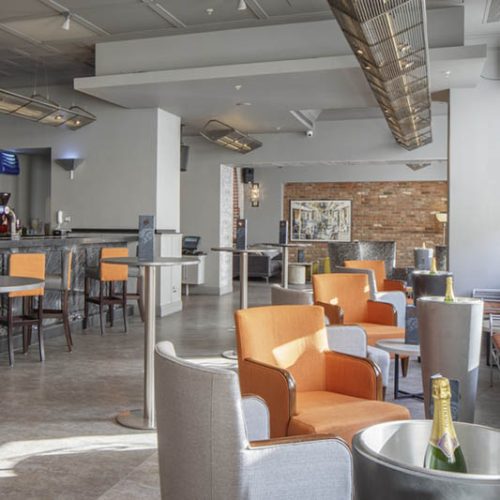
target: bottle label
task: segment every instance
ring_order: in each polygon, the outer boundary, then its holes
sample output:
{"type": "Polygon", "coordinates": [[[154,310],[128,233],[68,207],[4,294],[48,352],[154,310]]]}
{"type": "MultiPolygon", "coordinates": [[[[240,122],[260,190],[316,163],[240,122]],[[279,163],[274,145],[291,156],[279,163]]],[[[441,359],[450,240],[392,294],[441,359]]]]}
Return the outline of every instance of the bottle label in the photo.
{"type": "Polygon", "coordinates": [[[438,442],[432,442],[432,445],[439,449],[449,460],[454,461],[455,458],[454,453],[456,449],[459,445],[457,438],[452,436],[450,433],[446,432],[439,438],[438,442]]]}

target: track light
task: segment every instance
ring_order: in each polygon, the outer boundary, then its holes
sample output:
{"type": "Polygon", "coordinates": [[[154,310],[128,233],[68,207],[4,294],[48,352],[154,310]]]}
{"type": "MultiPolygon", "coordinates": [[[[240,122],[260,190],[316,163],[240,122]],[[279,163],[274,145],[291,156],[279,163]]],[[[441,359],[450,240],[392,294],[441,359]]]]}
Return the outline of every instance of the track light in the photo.
{"type": "Polygon", "coordinates": [[[239,0],[238,8],[237,9],[238,11],[242,11],[247,10],[247,5],[245,1],[246,0],[239,0]]]}
{"type": "Polygon", "coordinates": [[[68,12],[66,15],[65,13],[65,19],[61,27],[63,29],[67,31],[71,30],[70,29],[71,20],[71,16],[68,12]]]}

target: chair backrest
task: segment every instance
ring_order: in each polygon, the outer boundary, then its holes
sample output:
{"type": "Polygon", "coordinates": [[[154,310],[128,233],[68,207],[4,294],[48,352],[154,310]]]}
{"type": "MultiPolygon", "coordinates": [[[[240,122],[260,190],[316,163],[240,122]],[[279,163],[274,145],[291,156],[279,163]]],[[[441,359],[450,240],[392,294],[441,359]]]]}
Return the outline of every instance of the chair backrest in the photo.
{"type": "Polygon", "coordinates": [[[344,267],[337,266],[333,268],[332,273],[351,274],[364,274],[368,276],[368,280],[370,291],[370,298],[376,301],[376,298],[378,291],[375,275],[375,272],[371,269],[364,269],[344,267]]]}
{"type": "Polygon", "coordinates": [[[375,276],[377,291],[384,291],[384,281],[386,278],[386,263],[382,260],[346,260],[343,265],[348,268],[369,269],[374,270],[375,276]]]}
{"type": "MultiPolygon", "coordinates": [[[[44,280],[45,278],[45,254],[41,253],[16,253],[9,256],[9,276],[33,278],[44,280]]],[[[24,291],[12,292],[9,293],[9,297],[35,296],[44,295],[44,288],[39,288],[37,289],[24,291]]]]}
{"type": "Polygon", "coordinates": [[[323,352],[328,349],[328,345],[323,308],[311,305],[281,305],[246,309],[237,311],[235,316],[238,353],[239,362],[249,358],[288,370],[295,379],[297,391],[325,390],[325,364],[323,352]]]}
{"type": "MultiPolygon", "coordinates": [[[[120,264],[109,264],[100,262],[99,271],[100,269],[100,281],[127,281],[128,277],[128,266],[120,264]]],[[[100,259],[118,257],[128,257],[129,253],[128,248],[116,247],[105,247],[100,249],[100,259]]]]}
{"type": "Polygon", "coordinates": [[[324,302],[339,306],[343,309],[344,315],[344,321],[346,324],[364,322],[367,315],[367,302],[370,298],[370,288],[368,282],[368,277],[366,274],[336,273],[331,274],[313,275],[313,289],[315,302],[324,302]]]}
{"type": "Polygon", "coordinates": [[[271,288],[271,301],[272,305],[295,305],[306,304],[313,305],[313,298],[312,289],[298,289],[284,288],[280,285],[273,285],[271,288]]]}
{"type": "Polygon", "coordinates": [[[238,378],[235,373],[227,370],[205,367],[172,356],[171,346],[169,342],[156,345],[155,362],[155,391],[157,414],[158,444],[162,499],[239,498],[238,489],[242,472],[242,450],[249,445],[246,436],[238,378]]]}
{"type": "Polygon", "coordinates": [[[365,260],[383,260],[385,263],[386,276],[391,276],[392,271],[396,265],[396,241],[385,241],[378,240],[374,241],[360,241],[360,259],[365,260]]]}
{"type": "Polygon", "coordinates": [[[329,242],[328,247],[331,268],[332,267],[339,266],[343,266],[344,260],[353,260],[362,258],[361,253],[361,247],[359,241],[354,241],[352,242],[329,242]]]}

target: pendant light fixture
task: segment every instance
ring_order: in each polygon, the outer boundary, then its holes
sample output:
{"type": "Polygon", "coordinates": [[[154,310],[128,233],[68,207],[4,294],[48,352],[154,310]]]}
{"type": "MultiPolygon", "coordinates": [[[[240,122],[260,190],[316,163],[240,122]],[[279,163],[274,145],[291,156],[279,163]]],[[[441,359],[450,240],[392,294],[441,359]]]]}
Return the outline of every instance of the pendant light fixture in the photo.
{"type": "Polygon", "coordinates": [[[209,120],[200,133],[200,135],[209,141],[220,146],[238,153],[245,154],[250,152],[262,146],[262,143],[256,139],[218,120],[209,120]]]}
{"type": "Polygon", "coordinates": [[[431,101],[430,94],[428,45],[425,0],[328,0],[334,14],[363,71],[368,82],[383,112],[390,130],[398,143],[407,150],[412,150],[432,142],[431,123],[431,101]]]}
{"type": "Polygon", "coordinates": [[[71,17],[70,13],[66,13],[65,15],[65,19],[62,25],[61,26],[62,29],[66,31],[69,31],[71,26],[71,17]]]}
{"type": "Polygon", "coordinates": [[[246,0],[239,0],[237,11],[242,11],[247,10],[247,5],[245,1],[246,0]]]}

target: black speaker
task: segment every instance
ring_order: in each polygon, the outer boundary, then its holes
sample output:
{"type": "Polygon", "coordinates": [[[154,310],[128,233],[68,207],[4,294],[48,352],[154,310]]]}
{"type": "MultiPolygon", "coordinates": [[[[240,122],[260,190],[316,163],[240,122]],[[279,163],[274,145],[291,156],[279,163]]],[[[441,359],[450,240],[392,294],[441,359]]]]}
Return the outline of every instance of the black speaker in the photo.
{"type": "Polygon", "coordinates": [[[254,169],[252,168],[243,168],[242,171],[242,179],[244,184],[250,183],[254,181],[254,169]]]}
{"type": "Polygon", "coordinates": [[[180,156],[180,169],[183,173],[187,171],[187,166],[189,155],[189,146],[185,145],[181,145],[180,156]]]}
{"type": "Polygon", "coordinates": [[[240,219],[237,221],[236,238],[236,249],[241,250],[245,250],[247,247],[247,223],[246,219],[240,219]]]}
{"type": "Polygon", "coordinates": [[[284,220],[281,220],[279,224],[279,244],[282,245],[286,245],[288,242],[288,221],[284,220]]]}

